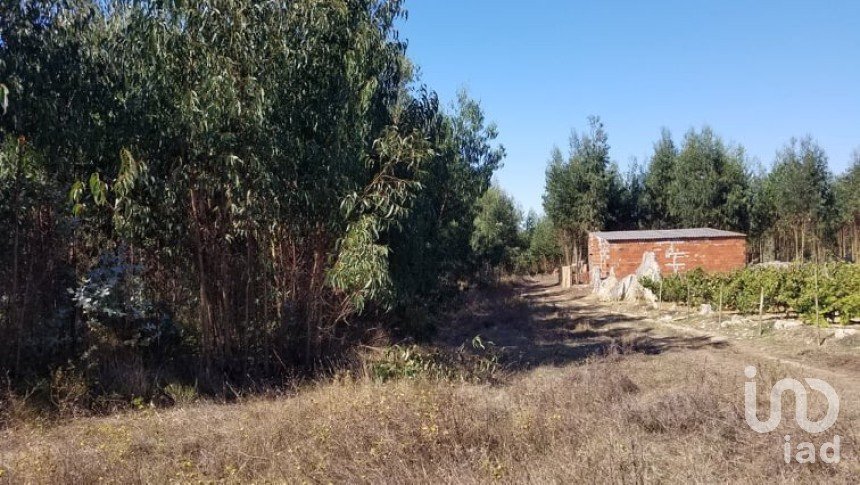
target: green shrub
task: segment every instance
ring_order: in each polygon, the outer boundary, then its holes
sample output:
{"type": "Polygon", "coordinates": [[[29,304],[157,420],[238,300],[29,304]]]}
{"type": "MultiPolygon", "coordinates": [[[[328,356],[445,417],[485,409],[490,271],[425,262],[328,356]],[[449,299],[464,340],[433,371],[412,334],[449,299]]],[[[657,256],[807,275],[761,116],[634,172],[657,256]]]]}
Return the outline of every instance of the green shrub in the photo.
{"type": "Polygon", "coordinates": [[[469,343],[465,343],[453,352],[427,348],[416,345],[395,345],[385,348],[381,354],[369,361],[369,374],[374,380],[384,381],[400,379],[417,379],[421,378],[455,380],[475,382],[494,380],[499,370],[499,356],[493,343],[481,340],[480,336],[476,336],[469,343]]]}
{"type": "Polygon", "coordinates": [[[172,400],[175,405],[186,405],[195,402],[198,398],[197,388],[178,383],[170,383],[163,388],[164,394],[172,400]]]}
{"type": "Polygon", "coordinates": [[[643,281],[642,285],[656,293],[661,292],[663,301],[685,303],[696,305],[703,303],[718,304],[722,292],[723,308],[749,314],[758,312],[760,301],[763,295],[764,310],[770,312],[794,312],[810,323],[816,322],[816,292],[818,296],[818,313],[822,322],[834,322],[847,323],[852,319],[860,318],[860,265],[847,263],[829,263],[817,265],[811,264],[793,265],[787,268],[771,267],[754,267],[721,274],[708,274],[698,268],[684,274],[666,275],[661,283],[650,280],[643,281]]]}

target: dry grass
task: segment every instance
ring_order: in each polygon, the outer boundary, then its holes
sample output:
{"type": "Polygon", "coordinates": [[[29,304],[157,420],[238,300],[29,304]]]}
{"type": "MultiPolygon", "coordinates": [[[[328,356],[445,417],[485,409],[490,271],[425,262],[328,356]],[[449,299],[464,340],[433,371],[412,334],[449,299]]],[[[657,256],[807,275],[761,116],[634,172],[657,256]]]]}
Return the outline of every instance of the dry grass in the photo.
{"type": "MultiPolygon", "coordinates": [[[[164,411],[151,410],[102,418],[87,418],[52,427],[24,426],[0,432],[0,482],[80,483],[255,482],[473,483],[494,481],[546,483],[591,482],[635,483],[648,482],[760,482],[774,480],[858,483],[857,413],[845,402],[837,429],[809,440],[819,443],[839,433],[843,438],[841,464],[787,465],[782,461],[782,435],[789,433],[799,442],[803,434],[787,428],[764,436],[750,430],[743,419],[741,364],[731,370],[702,350],[659,355],[619,354],[560,367],[542,367],[510,378],[505,384],[492,386],[423,379],[382,382],[344,380],[315,385],[290,398],[255,400],[233,405],[202,404],[164,411]]],[[[763,385],[781,376],[781,369],[759,366],[763,385]]]]}

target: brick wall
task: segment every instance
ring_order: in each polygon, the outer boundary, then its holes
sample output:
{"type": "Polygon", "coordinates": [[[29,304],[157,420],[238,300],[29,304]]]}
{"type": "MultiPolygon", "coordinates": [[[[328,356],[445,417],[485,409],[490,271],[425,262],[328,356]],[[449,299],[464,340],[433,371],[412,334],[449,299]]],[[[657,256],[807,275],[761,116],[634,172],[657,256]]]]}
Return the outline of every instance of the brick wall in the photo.
{"type": "Polygon", "coordinates": [[[608,241],[597,237],[592,234],[589,238],[589,267],[600,267],[603,278],[608,275],[610,268],[614,268],[615,275],[620,278],[635,272],[641,263],[643,255],[646,251],[654,252],[662,274],[688,271],[698,267],[710,272],[725,272],[744,267],[746,262],[746,242],[744,237],[731,237],[670,240],[654,240],[608,241]]]}

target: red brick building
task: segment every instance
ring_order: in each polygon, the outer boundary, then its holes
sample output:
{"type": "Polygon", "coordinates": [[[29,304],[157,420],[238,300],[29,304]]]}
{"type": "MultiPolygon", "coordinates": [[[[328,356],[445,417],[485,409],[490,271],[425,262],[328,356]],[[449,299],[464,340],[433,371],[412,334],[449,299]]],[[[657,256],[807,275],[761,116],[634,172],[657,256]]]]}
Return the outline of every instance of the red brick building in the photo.
{"type": "Polygon", "coordinates": [[[654,253],[662,274],[677,273],[699,268],[709,272],[725,272],[744,267],[746,262],[746,238],[744,234],[707,228],[694,229],[623,231],[593,232],[589,234],[588,249],[589,270],[597,268],[601,269],[601,277],[608,276],[610,269],[614,269],[615,276],[619,278],[635,273],[642,262],[643,254],[650,251],[654,253]]]}

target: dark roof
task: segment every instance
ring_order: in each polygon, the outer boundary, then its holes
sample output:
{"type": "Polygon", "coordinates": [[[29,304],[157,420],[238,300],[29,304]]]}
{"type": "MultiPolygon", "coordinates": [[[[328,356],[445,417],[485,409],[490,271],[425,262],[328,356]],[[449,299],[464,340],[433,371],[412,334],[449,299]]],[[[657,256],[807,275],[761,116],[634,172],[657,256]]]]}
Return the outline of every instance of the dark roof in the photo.
{"type": "Polygon", "coordinates": [[[590,233],[598,237],[610,241],[649,240],[699,239],[708,238],[732,238],[745,237],[745,234],[708,228],[692,228],[688,229],[656,230],[609,231],[594,232],[590,233]]]}

